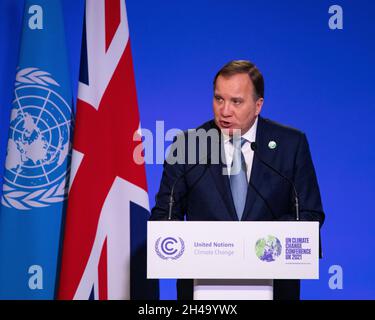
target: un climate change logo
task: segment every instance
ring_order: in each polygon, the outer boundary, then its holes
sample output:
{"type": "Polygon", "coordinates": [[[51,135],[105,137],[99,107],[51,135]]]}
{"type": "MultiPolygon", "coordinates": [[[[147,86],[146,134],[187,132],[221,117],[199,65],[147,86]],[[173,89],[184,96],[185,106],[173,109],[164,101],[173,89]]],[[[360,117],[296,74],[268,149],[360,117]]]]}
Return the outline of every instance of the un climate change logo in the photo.
{"type": "Polygon", "coordinates": [[[265,238],[262,238],[257,241],[255,247],[256,254],[258,258],[262,261],[269,262],[275,261],[275,259],[281,255],[282,247],[280,240],[274,236],[269,235],[265,238]]]}
{"type": "Polygon", "coordinates": [[[156,240],[155,245],[155,250],[158,256],[163,259],[166,260],[170,259],[175,260],[181,257],[183,254],[185,250],[185,246],[184,242],[182,238],[178,237],[178,241],[176,238],[171,237],[167,237],[162,239],[162,237],[160,237],[156,240]]]}
{"type": "Polygon", "coordinates": [[[49,73],[36,68],[26,68],[18,71],[16,77],[16,82],[10,124],[6,166],[4,177],[2,204],[8,207],[22,210],[26,210],[37,207],[46,207],[66,199],[66,177],[69,163],[72,126],[71,119],[71,107],[54,89],[60,86],[49,73]]]}

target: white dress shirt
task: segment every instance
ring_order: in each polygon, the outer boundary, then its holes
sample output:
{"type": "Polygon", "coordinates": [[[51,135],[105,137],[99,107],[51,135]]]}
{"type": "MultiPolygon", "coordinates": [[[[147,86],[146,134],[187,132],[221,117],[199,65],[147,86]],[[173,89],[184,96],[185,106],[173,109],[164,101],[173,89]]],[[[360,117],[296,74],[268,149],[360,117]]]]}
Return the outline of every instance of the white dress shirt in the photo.
{"type": "MultiPolygon", "coordinates": [[[[240,136],[248,141],[242,146],[242,151],[246,163],[247,173],[247,181],[249,182],[250,178],[253,160],[254,154],[250,144],[251,142],[255,142],[257,126],[258,120],[258,116],[250,129],[244,134],[240,136]]],[[[233,158],[234,147],[230,140],[231,136],[223,134],[224,140],[224,147],[226,162],[227,163],[228,177],[230,176],[230,172],[233,158]]]]}

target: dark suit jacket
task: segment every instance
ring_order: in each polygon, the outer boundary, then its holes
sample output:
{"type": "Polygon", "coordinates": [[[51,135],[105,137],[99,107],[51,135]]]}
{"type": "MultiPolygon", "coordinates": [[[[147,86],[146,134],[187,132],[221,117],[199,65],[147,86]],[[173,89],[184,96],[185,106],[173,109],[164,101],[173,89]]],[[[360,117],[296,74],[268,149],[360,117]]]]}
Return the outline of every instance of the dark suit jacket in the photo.
{"type": "MultiPolygon", "coordinates": [[[[193,164],[186,164],[188,157],[188,151],[185,155],[185,163],[170,164],[165,163],[159,191],[156,197],[156,203],[152,211],[151,220],[163,220],[167,218],[169,198],[172,184],[181,175],[186,174],[177,184],[175,188],[175,204],[173,210],[173,218],[178,220],[203,221],[225,221],[238,220],[232,197],[228,176],[222,174],[224,163],[212,164],[200,164],[192,168],[193,164]]],[[[256,135],[257,149],[263,160],[284,174],[294,182],[299,195],[300,207],[300,220],[317,221],[322,225],[324,220],[324,216],[318,184],[307,140],[305,134],[295,129],[281,125],[275,122],[259,117],[256,135]],[[269,141],[275,141],[278,146],[272,150],[268,147],[269,141]]],[[[252,169],[242,221],[295,220],[293,191],[289,183],[259,161],[254,154],[252,169]]],[[[299,299],[300,287],[298,280],[274,280],[274,299],[299,299]]],[[[177,280],[178,299],[192,299],[192,292],[193,286],[191,280],[177,280]]],[[[199,129],[210,130],[219,130],[213,120],[203,124],[199,129]]],[[[190,133],[185,131],[185,142],[176,147],[175,151],[183,145],[187,148],[187,143],[190,133]]],[[[196,161],[202,162],[202,151],[198,148],[196,152],[196,161]]],[[[209,141],[208,147],[209,151],[212,143],[222,143],[220,138],[218,142],[209,141]]],[[[219,148],[222,153],[224,148],[219,148]]]]}

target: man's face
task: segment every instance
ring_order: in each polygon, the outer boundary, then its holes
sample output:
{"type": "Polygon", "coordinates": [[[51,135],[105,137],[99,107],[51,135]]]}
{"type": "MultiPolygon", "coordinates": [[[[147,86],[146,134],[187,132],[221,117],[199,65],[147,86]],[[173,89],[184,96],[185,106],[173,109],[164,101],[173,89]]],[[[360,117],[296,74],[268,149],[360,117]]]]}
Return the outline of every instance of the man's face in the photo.
{"type": "Polygon", "coordinates": [[[255,101],[254,87],[248,74],[237,74],[229,77],[219,76],[216,81],[216,84],[214,92],[213,105],[215,120],[216,125],[227,134],[232,135],[234,129],[240,129],[242,135],[250,129],[261,110],[263,103],[263,97],[255,101]]]}

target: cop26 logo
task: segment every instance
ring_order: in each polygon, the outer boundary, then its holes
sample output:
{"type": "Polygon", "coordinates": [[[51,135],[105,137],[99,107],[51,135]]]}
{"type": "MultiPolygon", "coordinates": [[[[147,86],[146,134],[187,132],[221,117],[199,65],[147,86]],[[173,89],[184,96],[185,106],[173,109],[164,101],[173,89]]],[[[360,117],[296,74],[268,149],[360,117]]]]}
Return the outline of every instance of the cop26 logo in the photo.
{"type": "Polygon", "coordinates": [[[183,239],[179,237],[177,239],[172,237],[167,237],[162,239],[162,237],[160,237],[156,240],[155,245],[155,250],[158,256],[162,259],[166,260],[170,259],[175,260],[181,257],[183,254],[185,250],[185,245],[183,239]]]}
{"type": "Polygon", "coordinates": [[[47,207],[55,203],[62,202],[66,197],[67,193],[66,182],[67,171],[69,167],[72,125],[71,120],[71,107],[55,90],[60,86],[50,73],[31,67],[22,69],[17,72],[10,124],[6,164],[6,169],[4,177],[2,204],[7,207],[22,210],[28,210],[34,208],[47,207]]]}
{"type": "Polygon", "coordinates": [[[255,251],[257,256],[261,261],[268,262],[272,262],[276,260],[281,254],[282,250],[282,246],[280,241],[277,237],[270,235],[267,236],[267,237],[259,239],[256,243],[255,247],[255,251]]]}

